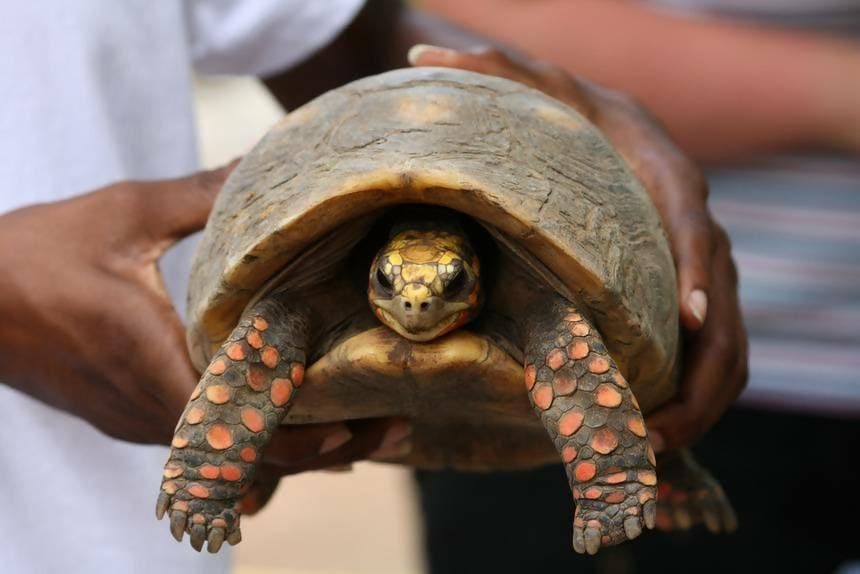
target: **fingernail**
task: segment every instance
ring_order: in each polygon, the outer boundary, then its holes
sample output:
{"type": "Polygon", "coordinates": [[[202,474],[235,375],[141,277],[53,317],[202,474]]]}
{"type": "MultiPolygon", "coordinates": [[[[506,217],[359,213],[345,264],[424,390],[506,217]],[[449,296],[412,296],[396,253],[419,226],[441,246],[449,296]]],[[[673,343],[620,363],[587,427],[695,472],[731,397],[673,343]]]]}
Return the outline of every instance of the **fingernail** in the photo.
{"type": "Polygon", "coordinates": [[[410,64],[411,65],[415,66],[422,55],[428,52],[435,52],[440,55],[448,55],[454,53],[454,50],[437,46],[425,44],[416,44],[410,48],[407,54],[407,59],[410,64]]]}
{"type": "Polygon", "coordinates": [[[700,324],[704,324],[707,313],[707,306],[708,302],[706,293],[699,289],[692,291],[688,297],[687,302],[688,306],[693,314],[700,323],[700,324]]]}
{"type": "Polygon", "coordinates": [[[384,447],[381,447],[369,454],[368,459],[376,461],[384,461],[401,458],[409,454],[412,449],[412,443],[409,438],[405,438],[401,442],[384,447]]]}
{"type": "Polygon", "coordinates": [[[665,448],[665,442],[662,436],[659,432],[655,431],[650,431],[648,434],[648,439],[654,452],[658,453],[662,452],[665,448]]]}
{"type": "Polygon", "coordinates": [[[369,458],[373,460],[383,460],[389,458],[404,456],[411,451],[411,441],[408,440],[412,432],[412,428],[410,424],[406,422],[396,422],[387,430],[378,448],[369,455],[369,458]]]}
{"type": "Polygon", "coordinates": [[[326,437],[323,441],[318,451],[320,455],[328,453],[342,446],[350,440],[352,439],[353,435],[348,429],[343,428],[326,437]]]}

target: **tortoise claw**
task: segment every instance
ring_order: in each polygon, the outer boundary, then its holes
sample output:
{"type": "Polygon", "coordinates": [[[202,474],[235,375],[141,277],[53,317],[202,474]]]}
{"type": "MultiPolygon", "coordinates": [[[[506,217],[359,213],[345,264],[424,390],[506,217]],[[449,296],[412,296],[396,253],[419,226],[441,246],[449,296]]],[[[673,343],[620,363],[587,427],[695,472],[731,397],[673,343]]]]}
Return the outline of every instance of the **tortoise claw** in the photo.
{"type": "Polygon", "coordinates": [[[156,506],[156,510],[155,510],[157,519],[161,520],[164,516],[171,501],[171,497],[167,493],[162,491],[159,495],[156,506]]]}
{"type": "Polygon", "coordinates": [[[223,528],[216,528],[211,528],[208,538],[208,543],[207,548],[208,552],[213,553],[217,553],[220,549],[225,539],[225,532],[223,528]]]}
{"type": "Polygon", "coordinates": [[[642,531],[641,523],[639,518],[635,516],[630,516],[625,519],[623,524],[625,533],[628,539],[632,540],[640,535],[642,531]]]}
{"type": "Polygon", "coordinates": [[[241,531],[238,527],[227,536],[227,540],[228,544],[232,546],[238,544],[242,540],[241,531]]]}
{"type": "Polygon", "coordinates": [[[190,534],[190,541],[191,545],[196,551],[200,552],[206,539],[206,526],[201,523],[196,523],[191,527],[190,534]]]}
{"type": "Polygon", "coordinates": [[[656,503],[653,499],[646,502],[643,507],[643,517],[645,525],[648,529],[653,529],[656,524],[656,516],[657,510],[656,503]]]}
{"type": "Polygon", "coordinates": [[[171,513],[170,522],[170,530],[172,535],[178,542],[182,542],[183,536],[186,528],[187,520],[187,513],[179,510],[175,510],[171,513]]]}
{"type": "Polygon", "coordinates": [[[573,538],[573,547],[576,552],[581,554],[585,553],[586,550],[583,532],[580,528],[574,527],[573,538]]]}
{"type": "Polygon", "coordinates": [[[587,528],[584,533],[585,547],[587,554],[593,555],[597,553],[601,545],[601,533],[599,529],[595,528],[587,528]]]}

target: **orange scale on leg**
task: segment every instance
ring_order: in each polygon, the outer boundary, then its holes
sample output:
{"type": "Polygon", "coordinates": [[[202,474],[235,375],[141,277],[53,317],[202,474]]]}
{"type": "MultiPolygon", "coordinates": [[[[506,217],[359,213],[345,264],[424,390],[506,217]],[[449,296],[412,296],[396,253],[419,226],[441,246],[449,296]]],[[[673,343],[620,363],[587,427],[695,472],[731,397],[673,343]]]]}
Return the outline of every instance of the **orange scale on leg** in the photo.
{"type": "Polygon", "coordinates": [[[210,494],[209,489],[200,484],[194,483],[187,487],[186,490],[187,492],[196,498],[208,498],[210,494]]]}
{"type": "Polygon", "coordinates": [[[536,380],[536,368],[534,364],[530,364],[525,367],[524,374],[526,386],[529,391],[534,387],[536,380]]]}
{"type": "Polygon", "coordinates": [[[256,433],[260,432],[264,429],[265,425],[264,417],[261,411],[255,408],[248,406],[242,408],[240,415],[242,422],[246,428],[256,433]]]}
{"type": "Polygon", "coordinates": [[[618,445],[618,439],[614,433],[608,428],[602,428],[593,434],[590,443],[593,449],[600,454],[610,454],[618,445]]]}
{"type": "Polygon", "coordinates": [[[589,461],[583,461],[576,466],[574,470],[574,475],[577,480],[581,482],[591,480],[596,474],[596,468],[595,464],[589,461]]]}
{"type": "Polygon", "coordinates": [[[207,370],[211,374],[217,376],[222,374],[226,371],[227,365],[226,361],[222,358],[218,358],[210,364],[207,370]]]}
{"type": "Polygon", "coordinates": [[[170,495],[175,494],[178,489],[178,484],[174,481],[167,481],[162,484],[161,489],[166,493],[170,495]]]}
{"type": "Polygon", "coordinates": [[[213,465],[209,464],[204,464],[198,471],[201,477],[211,480],[215,480],[219,478],[220,472],[219,468],[213,465]]]}
{"type": "Polygon", "coordinates": [[[637,473],[637,478],[639,482],[645,485],[649,486],[653,486],[657,484],[657,480],[656,475],[653,471],[641,471],[637,473]]]}
{"type": "Polygon", "coordinates": [[[567,374],[558,373],[554,376],[552,385],[555,391],[558,395],[568,395],[573,393],[577,388],[577,382],[576,378],[567,374]]]}
{"type": "Polygon", "coordinates": [[[240,361],[246,359],[246,351],[242,343],[234,343],[227,349],[226,353],[229,358],[235,361],[240,361]]]}
{"type": "Polygon", "coordinates": [[[288,379],[281,378],[277,378],[272,381],[270,397],[272,402],[276,407],[284,406],[290,399],[293,390],[291,383],[288,379]]]}
{"type": "Polygon", "coordinates": [[[542,410],[546,410],[551,406],[553,399],[553,391],[550,385],[545,384],[541,384],[536,386],[532,394],[535,405],[542,410]]]}
{"type": "Polygon", "coordinates": [[[206,432],[206,439],[211,447],[217,450],[223,450],[232,446],[234,441],[232,433],[230,428],[223,424],[215,424],[206,432]]]}
{"type": "Polygon", "coordinates": [[[264,346],[264,342],[262,337],[258,331],[252,329],[247,333],[246,339],[251,347],[255,349],[260,349],[264,346]]]}
{"type": "Polygon", "coordinates": [[[291,368],[290,377],[294,387],[298,387],[302,384],[304,377],[305,371],[305,367],[300,363],[294,363],[291,368]]]}
{"type": "Polygon", "coordinates": [[[631,416],[627,422],[627,427],[633,434],[642,438],[646,437],[646,432],[644,422],[640,416],[631,416]]]}
{"type": "Polygon", "coordinates": [[[551,351],[547,356],[546,361],[547,366],[551,369],[555,371],[562,367],[567,361],[567,357],[565,352],[560,349],[556,348],[551,351]]]}
{"type": "Polygon", "coordinates": [[[208,400],[214,404],[223,404],[229,401],[232,394],[231,390],[228,386],[219,384],[220,385],[212,385],[206,389],[206,396],[208,400]]]}
{"type": "Polygon", "coordinates": [[[574,360],[578,360],[584,358],[589,354],[590,350],[587,344],[584,340],[577,340],[567,346],[567,351],[568,357],[574,360]]]}
{"type": "Polygon", "coordinates": [[[622,471],[623,472],[618,472],[608,475],[605,480],[608,484],[618,484],[627,481],[627,473],[622,471]]]}
{"type": "Polygon", "coordinates": [[[584,497],[587,499],[595,500],[600,498],[602,494],[602,490],[596,487],[592,487],[584,490],[584,497]]]}
{"type": "Polygon", "coordinates": [[[253,327],[259,331],[264,331],[268,329],[269,325],[266,319],[262,315],[257,315],[253,321],[253,327]]]}
{"type": "Polygon", "coordinates": [[[250,447],[245,447],[241,449],[239,455],[242,460],[249,463],[254,462],[257,458],[257,452],[255,448],[248,446],[250,447]]]}
{"type": "Polygon", "coordinates": [[[623,376],[618,372],[616,372],[613,376],[613,377],[615,384],[622,388],[626,388],[628,386],[627,382],[623,376]]]}
{"type": "Polygon", "coordinates": [[[603,407],[614,408],[619,406],[622,401],[622,396],[614,387],[608,384],[602,384],[596,389],[595,396],[595,403],[603,407]]]}
{"type": "Polygon", "coordinates": [[[277,349],[271,346],[267,346],[263,348],[260,355],[262,361],[268,368],[272,369],[276,367],[279,363],[280,357],[279,353],[277,349]]]}
{"type": "Polygon", "coordinates": [[[585,415],[581,411],[575,410],[571,410],[562,415],[559,420],[559,433],[565,436],[572,436],[581,426],[585,415]]]}
{"type": "Polygon", "coordinates": [[[172,438],[171,446],[178,449],[184,448],[189,444],[189,439],[185,436],[177,434],[172,438]]]}
{"type": "Polygon", "coordinates": [[[170,463],[166,464],[163,473],[163,478],[176,478],[182,475],[184,471],[182,467],[175,463],[170,463]]]}
{"type": "Polygon", "coordinates": [[[604,358],[599,356],[594,358],[589,362],[588,367],[589,371],[595,374],[601,374],[605,373],[609,370],[610,366],[608,361],[604,358]]]}
{"type": "Polygon", "coordinates": [[[237,465],[229,463],[226,463],[221,466],[220,471],[221,475],[224,480],[234,482],[241,480],[243,474],[241,468],[237,465]]]}
{"type": "Polygon", "coordinates": [[[575,323],[569,325],[569,330],[572,335],[577,336],[583,337],[588,335],[590,331],[589,327],[584,323],[575,323]]]}
{"type": "Polygon", "coordinates": [[[656,460],[655,453],[650,443],[647,446],[646,451],[646,455],[649,462],[654,466],[656,466],[656,460]]]}
{"type": "Polygon", "coordinates": [[[211,523],[210,523],[213,528],[226,528],[227,524],[225,519],[218,517],[220,518],[215,518],[211,520],[211,523]]]}
{"type": "Polygon", "coordinates": [[[266,390],[267,380],[267,374],[260,367],[252,365],[248,369],[246,376],[246,381],[249,387],[256,391],[260,392],[266,390]]]}
{"type": "Polygon", "coordinates": [[[567,446],[562,449],[562,458],[565,463],[570,463],[575,459],[577,455],[577,451],[575,447],[571,446],[567,446]]]}
{"type": "Polygon", "coordinates": [[[198,406],[193,406],[188,412],[185,418],[186,422],[193,425],[198,424],[204,419],[205,415],[205,410],[198,406]]]}
{"type": "Polygon", "coordinates": [[[622,502],[625,499],[626,495],[623,491],[617,490],[612,492],[604,498],[604,501],[608,503],[615,504],[622,502]]]}

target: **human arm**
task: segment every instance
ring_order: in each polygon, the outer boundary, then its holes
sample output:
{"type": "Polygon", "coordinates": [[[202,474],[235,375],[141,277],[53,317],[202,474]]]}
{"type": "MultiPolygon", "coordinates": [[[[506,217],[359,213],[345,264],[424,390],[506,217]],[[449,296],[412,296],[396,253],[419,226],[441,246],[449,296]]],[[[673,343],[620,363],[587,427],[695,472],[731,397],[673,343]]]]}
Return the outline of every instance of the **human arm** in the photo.
{"type": "Polygon", "coordinates": [[[610,0],[547,0],[531,1],[509,0],[424,0],[422,7],[461,25],[612,88],[633,95],[659,118],[685,151],[698,160],[712,162],[745,161],[752,155],[821,147],[860,155],[860,42],[812,33],[719,19],[686,17],[637,2],[610,0]]]}

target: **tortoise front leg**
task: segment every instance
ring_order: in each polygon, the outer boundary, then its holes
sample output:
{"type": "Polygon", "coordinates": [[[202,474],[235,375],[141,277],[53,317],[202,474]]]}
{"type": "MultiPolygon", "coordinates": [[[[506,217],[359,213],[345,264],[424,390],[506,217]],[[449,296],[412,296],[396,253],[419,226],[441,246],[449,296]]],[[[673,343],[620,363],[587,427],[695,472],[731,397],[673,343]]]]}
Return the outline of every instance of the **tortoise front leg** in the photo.
{"type": "Polygon", "coordinates": [[[301,384],[304,372],[308,331],[308,312],[271,297],[261,301],[242,317],[238,325],[215,355],[192,395],[176,428],[156,509],[159,519],[168,512],[171,532],[181,542],[184,532],[189,532],[192,546],[199,551],[207,539],[209,552],[217,552],[224,540],[235,545],[241,538],[237,505],[253,480],[262,450],[288,411],[295,391],[301,384]]]}
{"type": "Polygon", "coordinates": [[[654,453],[647,441],[643,418],[635,398],[606,349],[593,325],[568,302],[559,298],[532,319],[527,328],[525,377],[531,400],[563,460],[576,504],[573,531],[573,545],[576,552],[594,554],[602,547],[638,537],[643,525],[653,529],[656,516],[656,478],[654,453]]]}

